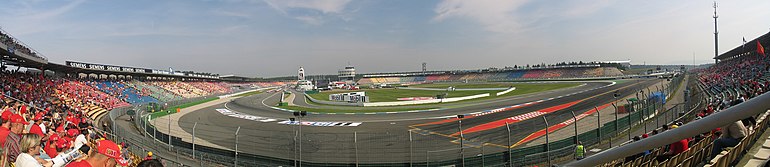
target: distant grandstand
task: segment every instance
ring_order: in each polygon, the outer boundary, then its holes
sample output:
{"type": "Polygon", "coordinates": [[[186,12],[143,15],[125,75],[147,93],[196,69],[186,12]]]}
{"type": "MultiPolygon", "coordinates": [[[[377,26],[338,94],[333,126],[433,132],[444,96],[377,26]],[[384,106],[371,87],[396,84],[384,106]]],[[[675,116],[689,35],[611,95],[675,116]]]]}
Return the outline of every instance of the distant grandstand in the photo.
{"type": "Polygon", "coordinates": [[[615,67],[602,67],[599,65],[583,65],[579,66],[564,66],[548,68],[511,69],[507,70],[483,71],[441,71],[423,72],[401,73],[375,74],[364,75],[362,79],[358,80],[358,84],[362,85],[371,84],[394,84],[409,83],[432,82],[448,82],[471,81],[502,81],[525,80],[550,79],[588,78],[603,77],[614,77],[623,75],[620,70],[615,67]]]}

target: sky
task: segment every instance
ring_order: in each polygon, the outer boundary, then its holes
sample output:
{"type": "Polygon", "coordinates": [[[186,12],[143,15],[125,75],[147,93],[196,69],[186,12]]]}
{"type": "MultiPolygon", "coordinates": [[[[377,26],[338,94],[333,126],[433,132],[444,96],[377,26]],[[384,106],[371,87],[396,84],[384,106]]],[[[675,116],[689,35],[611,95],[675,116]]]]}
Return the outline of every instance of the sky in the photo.
{"type": "MultiPolygon", "coordinates": [[[[53,63],[63,63],[67,60],[158,69],[188,70],[253,77],[293,76],[301,65],[309,75],[333,74],[348,64],[355,66],[358,73],[419,71],[423,62],[427,63],[428,70],[457,70],[572,61],[631,60],[632,64],[692,64],[694,55],[697,63],[713,63],[714,49],[713,1],[697,0],[690,1],[570,0],[542,1],[528,0],[314,0],[105,0],[0,0],[0,27],[47,57],[53,63]]],[[[718,1],[720,54],[741,45],[743,36],[749,41],[770,31],[770,1],[764,0],[718,1]]]]}

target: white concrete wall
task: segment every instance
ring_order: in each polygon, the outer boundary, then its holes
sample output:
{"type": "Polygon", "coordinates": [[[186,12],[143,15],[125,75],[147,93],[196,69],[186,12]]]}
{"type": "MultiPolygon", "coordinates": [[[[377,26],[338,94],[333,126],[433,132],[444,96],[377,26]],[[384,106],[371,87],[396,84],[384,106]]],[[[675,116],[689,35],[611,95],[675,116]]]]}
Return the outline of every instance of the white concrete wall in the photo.
{"type": "Polygon", "coordinates": [[[409,101],[386,102],[381,102],[363,103],[363,106],[391,106],[408,105],[427,104],[434,103],[453,102],[479,98],[486,97],[490,96],[489,92],[484,94],[475,95],[469,96],[452,98],[438,99],[427,100],[409,101]]]}
{"type": "Polygon", "coordinates": [[[501,92],[496,93],[496,96],[499,96],[510,92],[516,89],[516,87],[513,87],[511,88],[501,92]]]}

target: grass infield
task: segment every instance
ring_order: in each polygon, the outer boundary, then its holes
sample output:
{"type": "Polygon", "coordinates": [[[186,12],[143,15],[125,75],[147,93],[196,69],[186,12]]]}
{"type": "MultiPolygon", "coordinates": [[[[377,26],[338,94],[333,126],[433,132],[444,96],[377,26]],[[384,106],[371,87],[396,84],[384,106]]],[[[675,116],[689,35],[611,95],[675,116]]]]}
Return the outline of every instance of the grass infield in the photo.
{"type": "MultiPolygon", "coordinates": [[[[436,95],[447,93],[447,98],[468,96],[488,93],[492,96],[481,99],[497,98],[496,93],[503,90],[471,90],[467,91],[423,90],[408,90],[402,89],[388,88],[386,89],[367,89],[351,91],[327,91],[314,94],[310,94],[310,96],[317,100],[328,100],[330,94],[335,94],[339,93],[364,91],[370,99],[370,102],[387,102],[398,101],[397,98],[414,97],[436,97],[436,95]]],[[[501,88],[516,87],[516,90],[506,94],[499,96],[500,97],[518,95],[544,91],[573,87],[582,84],[580,83],[541,83],[537,84],[521,83],[499,83],[477,84],[466,84],[459,83],[455,84],[436,84],[414,85],[411,87],[436,88],[445,88],[453,85],[456,88],[501,88]]]]}

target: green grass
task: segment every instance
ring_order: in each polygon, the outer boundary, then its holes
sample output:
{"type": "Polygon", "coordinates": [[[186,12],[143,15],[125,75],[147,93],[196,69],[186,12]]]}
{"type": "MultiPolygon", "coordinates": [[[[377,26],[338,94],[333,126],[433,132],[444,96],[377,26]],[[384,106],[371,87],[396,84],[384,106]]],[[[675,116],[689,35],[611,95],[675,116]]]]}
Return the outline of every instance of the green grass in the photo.
{"type": "MultiPolygon", "coordinates": [[[[321,108],[311,108],[296,106],[280,106],[279,108],[323,113],[360,113],[383,112],[393,112],[417,110],[424,110],[451,107],[443,105],[449,103],[436,103],[432,104],[425,104],[395,107],[348,107],[340,106],[335,109],[321,108]]],[[[504,97],[520,95],[559,89],[573,87],[583,83],[570,82],[572,83],[559,83],[537,84],[524,84],[518,83],[514,84],[506,83],[506,85],[511,85],[517,87],[517,89],[509,93],[497,97],[494,93],[498,92],[500,91],[492,91],[491,96],[487,97],[467,100],[461,102],[468,102],[481,101],[504,97]]],[[[327,94],[321,98],[321,97],[314,96],[314,98],[324,100],[328,99],[328,94],[343,92],[351,92],[349,91],[336,91],[334,92],[321,92],[327,94]]],[[[331,106],[329,105],[315,103],[308,101],[310,104],[322,106],[331,106]]],[[[478,93],[478,91],[456,91],[454,92],[474,92],[478,93]]],[[[378,90],[396,90],[394,89],[375,89],[378,90]]],[[[367,90],[367,96],[371,90],[367,90]]],[[[407,90],[411,92],[416,90],[407,90]]],[[[460,103],[458,102],[451,102],[454,103],[460,103]]]]}
{"type": "MultiPolygon", "coordinates": [[[[503,90],[484,90],[462,91],[451,91],[417,90],[393,89],[374,89],[372,90],[364,90],[369,97],[371,102],[385,102],[398,101],[397,98],[412,97],[434,97],[439,94],[448,93],[447,98],[468,96],[481,94],[490,93],[491,97],[479,98],[482,99],[486,99],[499,97],[494,94],[503,90]]],[[[468,84],[466,85],[456,84],[457,86],[465,88],[482,88],[491,86],[499,88],[502,87],[506,88],[511,86],[516,87],[516,90],[500,96],[500,97],[517,95],[564,88],[580,85],[580,83],[558,83],[536,84],[508,83],[494,83],[492,84],[468,84]]],[[[317,94],[311,94],[310,96],[318,100],[328,100],[328,96],[331,94],[362,91],[363,90],[358,90],[354,91],[331,91],[321,92],[317,94]]],[[[453,84],[445,84],[439,85],[430,84],[435,87],[442,87],[451,85],[453,84]]]]}
{"type": "MultiPolygon", "coordinates": [[[[468,96],[487,93],[495,93],[499,91],[450,91],[452,92],[445,91],[423,90],[409,90],[401,89],[387,88],[385,89],[378,89],[366,90],[366,95],[370,97],[370,102],[385,102],[398,101],[397,98],[412,97],[436,97],[436,95],[447,93],[447,98],[468,96]]],[[[318,100],[329,100],[329,95],[333,94],[349,92],[358,92],[362,90],[356,90],[354,91],[333,91],[321,92],[317,94],[310,94],[310,96],[318,100]]]]}
{"type": "Polygon", "coordinates": [[[170,108],[164,111],[158,111],[151,114],[151,119],[159,118],[161,117],[175,113],[176,113],[176,108],[180,108],[180,109],[189,107],[201,104],[219,99],[218,97],[211,97],[213,98],[209,98],[194,102],[184,104],[176,106],[168,107],[170,108]]]}
{"type": "Polygon", "coordinates": [[[409,109],[401,108],[366,108],[360,107],[360,109],[346,109],[342,110],[338,109],[314,108],[310,108],[297,106],[280,106],[279,108],[287,109],[291,110],[300,111],[304,111],[322,113],[361,113],[384,112],[395,112],[404,111],[421,110],[436,109],[434,108],[429,107],[419,108],[407,108],[409,109]]]}
{"type": "Polygon", "coordinates": [[[245,93],[240,95],[234,96],[237,97],[243,97],[259,94],[263,92],[259,91],[255,91],[253,92],[245,93]]]}
{"type": "Polygon", "coordinates": [[[482,88],[507,88],[511,86],[514,86],[514,84],[508,83],[485,83],[469,84],[459,83],[456,83],[452,84],[429,84],[413,85],[409,87],[424,88],[446,88],[451,86],[458,89],[482,88]]]}

